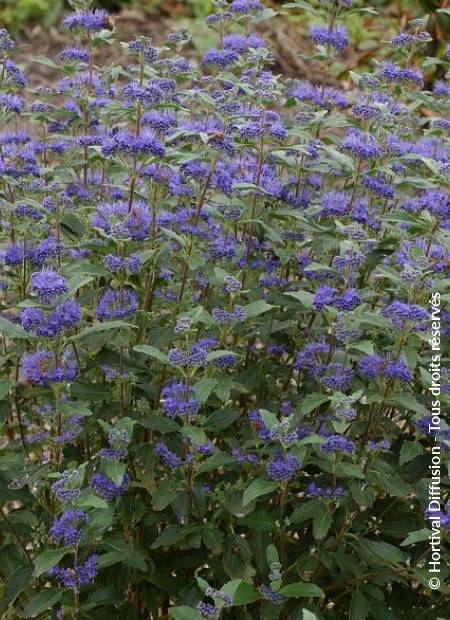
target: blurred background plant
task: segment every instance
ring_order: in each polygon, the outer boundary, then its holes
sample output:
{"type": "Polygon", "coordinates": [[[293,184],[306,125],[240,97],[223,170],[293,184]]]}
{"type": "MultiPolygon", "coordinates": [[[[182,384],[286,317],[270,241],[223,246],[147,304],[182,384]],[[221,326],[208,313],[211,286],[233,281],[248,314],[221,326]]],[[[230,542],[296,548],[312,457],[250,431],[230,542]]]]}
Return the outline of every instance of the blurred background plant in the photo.
{"type": "MultiPolygon", "coordinates": [[[[348,69],[360,68],[369,69],[374,57],[381,58],[390,54],[389,39],[399,31],[398,23],[406,29],[409,19],[431,15],[427,28],[434,40],[426,49],[427,56],[444,58],[446,45],[450,38],[450,0],[373,0],[369,2],[355,0],[346,18],[346,26],[351,36],[352,46],[343,62],[337,61],[330,67],[329,76],[341,81],[349,79],[348,69]]],[[[93,5],[98,8],[105,8],[116,16],[116,25],[119,39],[128,40],[133,34],[150,36],[157,40],[172,28],[187,27],[194,35],[187,51],[193,57],[203,54],[214,44],[214,38],[203,20],[213,7],[213,0],[94,0],[93,5]]],[[[45,55],[51,56],[66,42],[65,35],[58,27],[59,19],[69,9],[68,0],[0,0],[0,26],[6,27],[12,35],[23,44],[17,59],[27,68],[32,58],[32,49],[43,49],[45,55]]],[[[306,5],[315,5],[315,0],[296,0],[300,10],[287,10],[282,6],[293,0],[267,0],[277,17],[261,25],[261,34],[271,41],[271,47],[276,60],[276,70],[288,77],[304,77],[314,81],[310,63],[304,61],[298,52],[309,54],[307,31],[315,16],[304,10],[306,5]]],[[[33,69],[32,81],[51,84],[56,77],[51,67],[41,66],[33,69]]],[[[433,60],[427,70],[427,79],[436,79],[441,71],[440,61],[433,60]]],[[[111,57],[111,62],[120,62],[119,58],[111,57]]]]}
{"type": "MultiPolygon", "coordinates": [[[[45,28],[54,25],[67,7],[67,0],[0,0],[0,22],[15,35],[19,35],[25,26],[41,25],[45,28]]],[[[206,16],[212,10],[213,0],[97,0],[94,4],[98,7],[103,7],[113,12],[119,12],[123,9],[132,9],[137,10],[148,16],[163,15],[177,16],[194,19],[206,16]]],[[[440,8],[445,10],[448,6],[447,17],[444,11],[438,19],[437,25],[440,30],[439,34],[445,37],[445,32],[448,27],[448,14],[450,14],[450,2],[443,0],[397,0],[393,1],[383,0],[374,0],[370,4],[388,17],[404,16],[405,22],[409,18],[422,15],[440,8]]],[[[359,32],[361,17],[353,15],[351,19],[354,31],[359,32]]],[[[277,8],[281,7],[285,0],[273,0],[272,4],[277,8]]],[[[361,6],[368,4],[360,1],[354,4],[361,6]]]]}

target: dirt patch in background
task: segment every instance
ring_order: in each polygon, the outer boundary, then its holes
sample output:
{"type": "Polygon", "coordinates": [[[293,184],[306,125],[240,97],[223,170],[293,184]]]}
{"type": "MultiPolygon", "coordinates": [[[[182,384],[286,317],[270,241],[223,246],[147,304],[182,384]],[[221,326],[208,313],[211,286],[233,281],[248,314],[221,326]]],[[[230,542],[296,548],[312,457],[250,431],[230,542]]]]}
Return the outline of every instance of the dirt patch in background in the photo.
{"type": "MultiPolygon", "coordinates": [[[[44,56],[54,61],[64,45],[73,44],[73,38],[61,29],[53,28],[45,30],[39,25],[32,28],[25,28],[23,38],[15,55],[17,62],[25,67],[30,83],[32,87],[53,85],[58,77],[58,73],[54,68],[29,60],[33,56],[44,56]]],[[[274,69],[276,73],[281,73],[288,77],[311,79],[313,68],[298,56],[299,51],[305,51],[306,46],[304,38],[296,25],[284,18],[277,17],[265,23],[257,30],[268,39],[276,60],[274,69]]],[[[169,18],[161,15],[150,17],[133,10],[123,10],[115,19],[115,38],[119,41],[127,41],[132,39],[134,35],[144,35],[152,37],[156,45],[161,44],[176,22],[169,18]]],[[[119,46],[104,47],[98,54],[99,64],[127,64],[126,56],[122,54],[119,46]]],[[[199,52],[191,46],[186,48],[185,54],[193,58],[198,58],[199,52]]]]}

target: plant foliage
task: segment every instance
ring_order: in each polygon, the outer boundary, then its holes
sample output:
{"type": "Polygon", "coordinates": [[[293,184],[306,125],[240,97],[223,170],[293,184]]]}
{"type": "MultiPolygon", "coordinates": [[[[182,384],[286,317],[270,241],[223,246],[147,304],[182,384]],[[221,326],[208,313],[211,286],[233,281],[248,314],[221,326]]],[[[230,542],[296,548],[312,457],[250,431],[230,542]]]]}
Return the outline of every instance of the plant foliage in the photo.
{"type": "Polygon", "coordinates": [[[450,433],[438,407],[448,405],[449,382],[444,367],[447,356],[449,259],[450,87],[448,76],[428,86],[428,73],[438,63],[443,73],[449,69],[450,47],[444,60],[429,58],[419,66],[430,41],[426,19],[414,20],[388,44],[388,58],[366,74],[353,67],[346,90],[329,86],[328,70],[335,61],[344,62],[351,39],[343,23],[354,9],[350,0],[311,3],[298,0],[284,7],[313,15],[306,61],[317,69],[317,83],[287,81],[272,72],[270,47],[253,29],[275,13],[255,0],[219,0],[207,21],[218,41],[196,64],[182,54],[190,35],[184,30],[172,32],[160,47],[144,36],[123,44],[124,66],[108,65],[109,46],[117,45],[108,14],[76,0],[62,24],[75,40],[54,59],[35,58],[58,69],[61,78],[53,88],[30,89],[14,58],[14,42],[5,30],[0,30],[1,72],[0,76],[1,348],[0,408],[3,438],[0,457],[1,612],[4,618],[157,619],[303,620],[444,618],[448,608],[447,562],[442,558],[440,589],[430,590],[428,579],[429,535],[434,527],[447,550],[450,516],[443,487],[442,505],[430,513],[428,499],[432,448],[440,447],[444,484],[450,433]]]}

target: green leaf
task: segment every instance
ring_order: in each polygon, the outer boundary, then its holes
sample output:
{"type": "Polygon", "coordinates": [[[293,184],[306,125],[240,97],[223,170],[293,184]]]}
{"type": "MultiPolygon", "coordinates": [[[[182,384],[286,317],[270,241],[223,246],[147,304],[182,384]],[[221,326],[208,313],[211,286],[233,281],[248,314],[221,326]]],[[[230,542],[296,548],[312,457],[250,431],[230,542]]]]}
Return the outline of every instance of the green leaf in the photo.
{"type": "Polygon", "coordinates": [[[369,611],[369,607],[367,601],[364,596],[358,588],[357,590],[353,592],[350,606],[349,615],[349,620],[364,620],[367,618],[369,611]]]}
{"type": "Polygon", "coordinates": [[[159,485],[153,495],[152,500],[152,505],[153,509],[157,511],[164,510],[180,493],[183,490],[176,487],[177,483],[175,479],[171,479],[163,482],[159,485]]]}
{"type": "Polygon", "coordinates": [[[309,413],[321,405],[330,400],[330,397],[322,394],[316,393],[311,393],[306,396],[302,402],[300,406],[300,413],[304,415],[309,413]]]}
{"type": "Polygon", "coordinates": [[[248,515],[241,519],[239,523],[252,530],[259,531],[273,531],[276,526],[276,521],[274,516],[264,511],[253,511],[248,515]]]}
{"type": "Polygon", "coordinates": [[[83,274],[77,274],[70,278],[67,283],[68,289],[69,289],[68,296],[72,296],[80,289],[88,284],[90,284],[94,279],[92,276],[83,274]]]}
{"type": "Polygon", "coordinates": [[[277,307],[277,306],[272,305],[263,300],[259,300],[249,304],[245,306],[245,312],[246,318],[252,318],[262,314],[271,310],[277,307]]]}
{"type": "Polygon", "coordinates": [[[429,415],[428,409],[424,405],[419,402],[411,395],[407,393],[398,393],[392,395],[386,402],[387,404],[392,405],[399,408],[413,411],[423,416],[429,415]]]}
{"type": "Polygon", "coordinates": [[[237,355],[235,352],[227,350],[217,350],[209,353],[208,352],[207,361],[210,362],[214,361],[218,359],[219,359],[224,356],[231,356],[229,355],[236,357],[237,355]]]}
{"type": "Polygon", "coordinates": [[[12,338],[18,338],[20,339],[34,337],[26,332],[21,326],[14,323],[2,316],[0,316],[0,331],[6,335],[12,338]]]}
{"type": "Polygon", "coordinates": [[[423,448],[421,444],[417,441],[405,441],[402,445],[402,447],[400,451],[399,464],[403,465],[411,461],[418,456],[423,454],[423,448]]]}
{"type": "Polygon", "coordinates": [[[45,588],[35,596],[32,599],[25,608],[23,613],[23,617],[28,618],[32,618],[37,616],[47,610],[51,608],[60,600],[64,593],[64,589],[56,588],[45,588]]]}
{"type": "Polygon", "coordinates": [[[87,337],[94,336],[94,335],[109,331],[116,331],[122,329],[128,330],[129,329],[138,329],[136,325],[122,321],[108,321],[91,326],[86,328],[79,333],[69,339],[72,341],[77,341],[87,337]]]}
{"type": "Polygon", "coordinates": [[[267,564],[269,565],[276,562],[277,563],[280,561],[278,551],[274,544],[270,544],[266,549],[266,556],[267,564]]]}
{"type": "Polygon", "coordinates": [[[336,474],[340,477],[363,479],[366,477],[363,471],[360,466],[354,463],[341,462],[336,465],[336,474]]]}
{"type": "Polygon", "coordinates": [[[108,386],[104,386],[100,384],[90,383],[73,383],[70,388],[72,397],[75,397],[92,401],[112,400],[112,388],[108,386]]]}
{"type": "Polygon", "coordinates": [[[209,527],[207,530],[206,528],[202,534],[203,540],[207,548],[215,555],[220,555],[223,551],[223,542],[225,537],[223,533],[218,529],[214,527],[209,527]]]}
{"type": "Polygon", "coordinates": [[[232,596],[232,603],[234,606],[247,605],[259,600],[261,597],[258,591],[251,585],[245,582],[241,579],[234,579],[224,585],[221,589],[221,591],[232,596]]]}
{"type": "Polygon", "coordinates": [[[34,560],[34,574],[37,578],[44,573],[57,564],[65,555],[72,550],[69,548],[61,548],[59,549],[48,550],[39,554],[34,560]]]}
{"type": "Polygon", "coordinates": [[[259,497],[271,493],[278,487],[278,483],[266,480],[262,478],[257,478],[250,484],[244,492],[243,497],[243,505],[244,507],[259,497]]]}
{"type": "Polygon", "coordinates": [[[393,475],[387,475],[373,470],[369,472],[368,478],[382,487],[385,492],[391,495],[398,497],[404,498],[410,491],[410,487],[402,479],[397,476],[393,475]]]}
{"type": "Polygon", "coordinates": [[[102,459],[101,466],[101,471],[105,474],[117,485],[121,484],[127,468],[126,463],[122,463],[119,461],[115,461],[106,459],[102,459]]]}
{"type": "Polygon", "coordinates": [[[316,540],[321,540],[325,538],[331,525],[333,521],[332,514],[326,509],[321,512],[315,515],[313,519],[313,535],[316,540]]]}
{"type": "Polygon", "coordinates": [[[147,564],[143,555],[139,550],[126,545],[119,550],[106,553],[98,557],[98,567],[101,569],[118,563],[122,563],[126,565],[144,572],[148,570],[147,564]]]}
{"type": "Polygon", "coordinates": [[[195,384],[194,388],[196,397],[200,403],[205,403],[208,399],[211,393],[212,393],[218,382],[218,380],[214,378],[203,378],[195,384]]]}
{"type": "Polygon", "coordinates": [[[400,546],[408,546],[414,544],[418,542],[428,541],[431,534],[431,531],[427,529],[423,529],[412,532],[410,532],[406,538],[400,543],[400,546]]]}
{"type": "Polygon", "coordinates": [[[32,584],[32,578],[33,570],[32,566],[28,564],[29,565],[24,565],[17,568],[14,573],[9,576],[6,582],[5,591],[5,603],[8,605],[13,602],[20,592],[24,590],[26,586],[32,584]]]}
{"type": "MultiPolygon", "coordinates": [[[[74,235],[80,237],[84,234],[85,228],[79,218],[75,214],[66,212],[61,219],[60,223],[63,230],[63,232],[74,235]]],[[[108,274],[105,269],[106,274],[108,274]]]]}
{"type": "Polygon", "coordinates": [[[205,460],[201,466],[198,473],[204,473],[215,470],[226,465],[233,464],[236,462],[233,456],[219,451],[217,451],[205,460]]]}
{"type": "Polygon", "coordinates": [[[374,346],[372,341],[366,340],[362,340],[357,342],[353,343],[350,344],[350,348],[360,351],[369,355],[373,355],[374,353],[374,346]]]}
{"type": "Polygon", "coordinates": [[[359,542],[360,549],[366,553],[372,554],[379,560],[393,564],[400,564],[405,561],[405,553],[393,545],[390,544],[383,541],[377,541],[361,538],[359,542]]]}
{"type": "Polygon", "coordinates": [[[168,364],[168,356],[154,347],[149,345],[138,345],[133,348],[133,350],[139,353],[143,353],[145,355],[153,358],[159,361],[164,364],[168,364]]]}
{"type": "Polygon", "coordinates": [[[151,546],[152,549],[155,549],[159,547],[170,546],[176,543],[184,538],[183,528],[177,525],[169,525],[156,539],[151,546]]]}
{"type": "Polygon", "coordinates": [[[314,295],[307,291],[291,291],[289,292],[285,292],[284,295],[291,297],[295,299],[301,303],[305,308],[311,309],[313,301],[314,295]]]}
{"type": "Polygon", "coordinates": [[[302,609],[302,616],[301,620],[318,620],[317,616],[315,614],[310,611],[306,609],[302,609]]]}
{"type": "Polygon", "coordinates": [[[290,521],[292,524],[301,523],[312,518],[316,515],[318,511],[322,512],[326,510],[326,506],[323,501],[316,499],[308,501],[300,507],[295,509],[290,518],[290,521]]]}
{"type": "Polygon", "coordinates": [[[4,398],[15,384],[15,382],[8,379],[2,379],[1,383],[0,384],[0,400],[4,398]]]}
{"type": "Polygon", "coordinates": [[[277,416],[273,413],[269,411],[264,409],[260,409],[259,412],[263,421],[265,426],[269,429],[273,428],[278,422],[278,420],[277,416]]]}
{"type": "Polygon", "coordinates": [[[220,409],[208,416],[205,426],[205,430],[206,429],[213,432],[219,432],[231,426],[234,422],[240,418],[241,413],[239,409],[231,409],[223,408],[225,409],[220,409]]]}
{"type": "Polygon", "coordinates": [[[54,69],[60,70],[62,68],[52,60],[51,59],[41,55],[33,55],[30,59],[31,62],[44,65],[50,67],[54,69]]]}
{"type": "Polygon", "coordinates": [[[169,609],[169,616],[175,620],[204,620],[203,616],[196,610],[192,608],[182,605],[184,606],[174,607],[169,609]]]}
{"type": "Polygon", "coordinates": [[[175,421],[171,419],[161,415],[153,415],[153,414],[148,417],[140,418],[139,417],[136,421],[138,424],[146,428],[163,433],[173,433],[178,432],[182,429],[175,421]]]}
{"type": "Polygon", "coordinates": [[[82,508],[97,508],[104,509],[108,508],[108,503],[103,499],[92,493],[86,494],[88,495],[83,496],[76,500],[77,507],[82,508]]]}
{"type": "Polygon", "coordinates": [[[315,584],[303,582],[298,582],[287,585],[280,589],[279,594],[280,594],[289,598],[324,598],[325,594],[322,589],[315,585],[315,584]]]}

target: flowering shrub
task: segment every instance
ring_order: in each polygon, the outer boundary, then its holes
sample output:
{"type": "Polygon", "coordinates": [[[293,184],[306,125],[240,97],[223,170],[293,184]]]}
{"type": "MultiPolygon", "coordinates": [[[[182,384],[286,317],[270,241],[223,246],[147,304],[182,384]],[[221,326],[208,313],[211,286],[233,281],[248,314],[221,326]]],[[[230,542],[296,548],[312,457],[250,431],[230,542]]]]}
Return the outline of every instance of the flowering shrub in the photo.
{"type": "MultiPolygon", "coordinates": [[[[346,91],[330,86],[326,75],[332,63],[343,61],[351,39],[339,19],[349,11],[361,11],[348,0],[286,5],[315,14],[309,61],[321,67],[317,84],[285,81],[271,71],[271,52],[253,26],[274,14],[257,0],[218,0],[207,22],[217,34],[217,45],[196,64],[181,55],[189,38],[185,31],[173,32],[160,48],[143,36],[123,45],[124,66],[100,66],[115,38],[106,13],[77,1],[62,26],[74,35],[74,45],[61,50],[58,62],[62,77],[53,89],[27,90],[27,78],[14,62],[14,41],[1,30],[0,104],[3,126],[0,138],[2,376],[0,409],[4,431],[0,461],[2,617],[64,618],[285,619],[443,618],[448,606],[448,586],[435,593],[428,585],[429,535],[448,540],[450,507],[428,505],[431,448],[440,447],[443,467],[447,465],[450,433],[438,409],[449,401],[449,380],[440,364],[448,331],[450,120],[449,60],[427,59],[421,68],[413,62],[430,40],[425,20],[415,20],[392,40],[388,52],[370,74],[350,72],[354,86],[346,91]],[[443,78],[429,84],[425,70],[436,64],[443,78]]],[[[449,574],[443,559],[440,576],[449,574]]]]}

